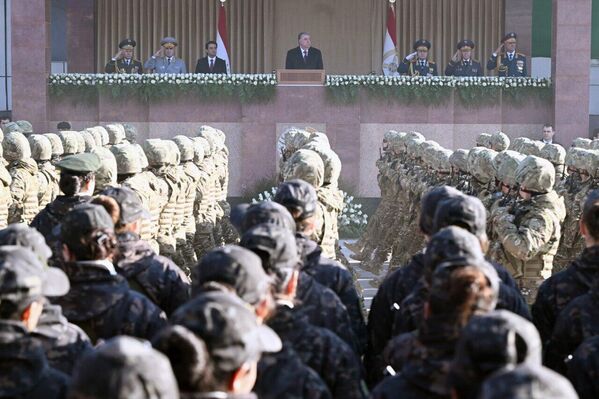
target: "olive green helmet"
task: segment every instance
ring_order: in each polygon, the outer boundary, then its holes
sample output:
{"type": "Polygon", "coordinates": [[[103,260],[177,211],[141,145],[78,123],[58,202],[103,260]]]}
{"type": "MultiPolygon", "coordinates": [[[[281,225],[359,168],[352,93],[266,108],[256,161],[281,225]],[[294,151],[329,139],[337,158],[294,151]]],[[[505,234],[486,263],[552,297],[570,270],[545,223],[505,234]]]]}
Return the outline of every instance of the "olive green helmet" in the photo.
{"type": "Polygon", "coordinates": [[[295,179],[302,179],[317,188],[322,186],[324,178],[324,164],[319,154],[311,150],[301,149],[293,154],[285,163],[282,171],[284,181],[295,179]]]}
{"type": "Polygon", "coordinates": [[[52,156],[52,145],[50,141],[46,136],[38,134],[32,134],[28,139],[30,145],[31,151],[31,156],[34,160],[39,161],[47,161],[51,160],[52,156]]]}
{"type": "Polygon", "coordinates": [[[31,158],[31,151],[29,143],[27,139],[23,134],[19,132],[14,131],[6,134],[4,139],[2,143],[4,159],[10,162],[14,161],[18,161],[31,158]]]}
{"type": "Polygon", "coordinates": [[[194,144],[192,140],[188,137],[183,135],[178,135],[174,137],[173,136],[173,140],[178,147],[181,157],[181,162],[193,161],[195,153],[194,152],[194,144]]]}
{"type": "Polygon", "coordinates": [[[504,133],[500,131],[494,133],[491,137],[491,149],[492,149],[498,152],[504,151],[508,149],[510,145],[510,140],[508,136],[504,133]]]}
{"type": "Polygon", "coordinates": [[[516,183],[527,190],[539,193],[546,193],[552,190],[555,182],[555,170],[553,165],[548,161],[542,158],[533,155],[529,155],[521,161],[516,171],[516,183]]]}

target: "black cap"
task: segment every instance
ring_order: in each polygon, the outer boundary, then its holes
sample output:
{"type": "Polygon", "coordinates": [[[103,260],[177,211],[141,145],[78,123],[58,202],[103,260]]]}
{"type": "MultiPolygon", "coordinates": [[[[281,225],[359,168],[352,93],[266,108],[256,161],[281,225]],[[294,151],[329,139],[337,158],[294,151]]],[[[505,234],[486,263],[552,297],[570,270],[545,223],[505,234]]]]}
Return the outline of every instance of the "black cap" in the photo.
{"type": "Polygon", "coordinates": [[[457,197],[463,195],[460,191],[450,186],[440,186],[429,191],[422,197],[421,204],[421,210],[419,222],[419,227],[424,234],[430,235],[434,234],[434,217],[439,203],[449,198],[457,197]]]}
{"type": "Polygon", "coordinates": [[[71,386],[71,390],[75,397],[104,398],[179,398],[177,383],[168,358],[158,351],[153,349],[149,342],[126,336],[120,336],[111,339],[98,347],[85,353],[75,369],[71,386]]]}
{"type": "Polygon", "coordinates": [[[102,165],[100,158],[96,154],[90,153],[83,153],[71,155],[64,157],[61,161],[57,162],[55,166],[58,168],[70,171],[76,173],[81,173],[85,174],[87,173],[96,172],[102,165]]]}
{"type": "Polygon", "coordinates": [[[431,42],[427,40],[423,39],[418,39],[420,40],[415,41],[413,45],[413,48],[416,52],[419,47],[425,47],[430,50],[431,46],[431,42]]]}
{"type": "Polygon", "coordinates": [[[465,39],[457,43],[457,49],[460,50],[465,47],[467,47],[471,49],[473,49],[475,48],[475,44],[472,40],[466,39],[465,39]]]}
{"type": "Polygon", "coordinates": [[[482,237],[486,235],[486,222],[487,214],[484,206],[480,200],[476,197],[463,195],[458,197],[450,198],[446,199],[438,204],[433,223],[435,232],[444,227],[451,226],[457,226],[465,229],[477,237],[482,237]]]}
{"type": "Polygon", "coordinates": [[[274,273],[278,275],[282,271],[286,276],[289,270],[294,270],[299,269],[300,263],[300,258],[298,254],[296,242],[294,234],[285,229],[275,225],[265,224],[261,224],[247,231],[241,238],[240,245],[255,252],[260,256],[266,272],[270,274],[274,273]]]}
{"type": "Polygon", "coordinates": [[[246,362],[259,360],[262,353],[267,352],[279,352],[282,346],[281,340],[273,330],[266,326],[258,324],[254,312],[242,301],[234,295],[218,291],[205,292],[182,306],[170,317],[171,324],[181,325],[193,332],[205,342],[211,357],[217,369],[226,372],[235,371],[246,362]]]}
{"type": "Polygon", "coordinates": [[[46,267],[39,260],[30,250],[17,246],[0,246],[0,301],[8,301],[14,304],[18,304],[37,297],[44,296],[57,297],[65,295],[69,291],[70,287],[69,280],[62,270],[52,267],[46,267]]]}
{"type": "Polygon", "coordinates": [[[119,47],[120,49],[129,48],[135,48],[137,43],[136,42],[135,40],[128,38],[123,40],[119,43],[119,47]]]}
{"type": "Polygon", "coordinates": [[[311,217],[316,214],[318,203],[318,199],[317,194],[313,186],[306,182],[300,179],[293,179],[282,183],[278,187],[274,199],[274,201],[282,205],[292,213],[297,213],[296,220],[301,221],[311,217]]]}
{"type": "Polygon", "coordinates": [[[443,229],[432,236],[428,244],[424,253],[424,265],[428,273],[432,273],[441,263],[448,262],[452,262],[457,265],[467,265],[479,260],[484,259],[479,240],[473,235],[464,229],[455,226],[451,226],[443,229]]]}
{"type": "Polygon", "coordinates": [[[144,208],[142,203],[138,196],[134,191],[127,187],[108,187],[99,194],[111,197],[118,203],[120,210],[119,223],[125,225],[136,221],[143,218],[151,218],[151,214],[144,208]]]}
{"type": "Polygon", "coordinates": [[[517,34],[514,32],[508,32],[510,33],[506,33],[504,37],[502,38],[502,42],[504,42],[509,39],[517,39],[517,34]]]}
{"type": "Polygon", "coordinates": [[[85,203],[76,206],[70,211],[66,215],[61,224],[61,237],[63,242],[68,245],[74,243],[78,243],[82,237],[97,229],[103,229],[114,230],[114,225],[111,217],[103,206],[90,203],[85,203]]]}
{"type": "Polygon", "coordinates": [[[286,208],[277,202],[271,201],[263,201],[263,202],[252,204],[245,209],[240,228],[241,235],[243,234],[248,230],[257,225],[265,223],[283,227],[294,233],[296,232],[296,225],[294,219],[286,208]]]}
{"type": "Polygon", "coordinates": [[[4,229],[0,230],[0,245],[13,245],[26,248],[33,252],[43,264],[47,264],[48,259],[52,256],[52,252],[46,243],[44,236],[35,229],[24,224],[12,224],[4,229]]]}
{"type": "Polygon", "coordinates": [[[240,235],[241,233],[241,229],[245,215],[247,211],[251,204],[247,203],[244,203],[233,206],[230,213],[230,219],[231,223],[235,228],[240,235]]]}
{"type": "Polygon", "coordinates": [[[201,287],[206,283],[212,281],[226,284],[234,288],[238,296],[246,302],[253,305],[258,303],[269,290],[272,280],[264,271],[261,260],[256,254],[249,250],[235,245],[229,245],[212,250],[207,253],[193,270],[192,273],[193,290],[194,294],[201,292],[201,287]]]}

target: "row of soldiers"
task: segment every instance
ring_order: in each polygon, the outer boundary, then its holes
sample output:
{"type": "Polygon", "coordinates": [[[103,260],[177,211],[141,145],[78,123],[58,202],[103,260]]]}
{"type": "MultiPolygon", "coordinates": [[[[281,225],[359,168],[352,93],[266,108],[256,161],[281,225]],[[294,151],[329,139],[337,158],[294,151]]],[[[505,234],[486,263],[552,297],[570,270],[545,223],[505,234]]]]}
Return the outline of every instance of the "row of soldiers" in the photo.
{"type": "Polygon", "coordinates": [[[71,206],[75,192],[60,197],[59,173],[54,165],[65,156],[82,153],[92,153],[99,157],[102,166],[95,173],[95,188],[89,195],[97,194],[108,187],[122,186],[131,188],[140,198],[151,216],[143,220],[141,235],[158,252],[172,258],[187,271],[210,248],[237,240],[236,233],[228,221],[230,207],[226,200],[228,181],[228,152],[223,131],[202,125],[196,137],[176,136],[171,140],[150,139],[138,144],[136,127],[128,124],[111,124],[91,127],[81,131],[63,131],[56,133],[32,134],[31,125],[22,122],[5,125],[6,134],[2,138],[3,160],[0,164],[0,227],[15,223],[31,224],[48,237],[52,235],[52,226],[59,223],[71,206]]]}
{"type": "Polygon", "coordinates": [[[557,144],[549,144],[523,137],[512,140],[502,132],[480,134],[473,149],[451,151],[415,132],[407,133],[390,131],[385,134],[382,154],[376,165],[379,169],[378,180],[382,195],[381,203],[361,239],[349,247],[356,253],[352,256],[362,261],[364,266],[377,272],[390,257],[390,268],[395,269],[409,260],[409,256],[422,248],[425,238],[418,225],[421,196],[436,186],[449,185],[481,199],[488,213],[489,256],[507,267],[518,282],[529,303],[533,303],[539,284],[553,272],[561,270],[579,255],[585,243],[579,232],[579,223],[582,206],[589,191],[596,188],[599,175],[599,140],[577,138],[568,150],[557,144]]]}

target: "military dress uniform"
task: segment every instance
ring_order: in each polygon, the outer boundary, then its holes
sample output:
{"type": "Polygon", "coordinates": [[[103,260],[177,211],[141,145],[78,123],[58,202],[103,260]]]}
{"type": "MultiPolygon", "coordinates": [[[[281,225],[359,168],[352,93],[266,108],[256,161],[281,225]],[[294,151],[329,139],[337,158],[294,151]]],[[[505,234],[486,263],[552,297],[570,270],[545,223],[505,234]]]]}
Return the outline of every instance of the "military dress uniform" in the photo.
{"type": "MultiPolygon", "coordinates": [[[[144,66],[147,70],[151,70],[153,73],[164,74],[172,74],[187,73],[187,69],[186,65],[184,61],[175,57],[176,56],[168,57],[157,57],[153,55],[145,62],[144,66]]],[[[173,45],[176,47],[178,43],[176,39],[171,37],[166,37],[161,41],[161,45],[164,46],[168,44],[173,45]]]]}
{"type": "MultiPolygon", "coordinates": [[[[427,59],[422,60],[415,58],[411,60],[404,58],[398,67],[398,72],[403,75],[416,76],[438,76],[437,66],[436,63],[427,59]]],[[[430,51],[431,43],[427,40],[419,40],[415,42],[413,47],[414,51],[421,47],[425,47],[430,51]]]]}
{"type": "MultiPolygon", "coordinates": [[[[138,60],[134,59],[128,59],[124,58],[120,59],[113,58],[105,65],[105,73],[113,73],[136,74],[143,74],[143,67],[142,63],[138,60]]],[[[136,43],[135,40],[129,39],[125,39],[119,43],[119,49],[132,49],[136,47],[136,43]]]]}
{"type": "MultiPolygon", "coordinates": [[[[499,77],[524,77],[528,76],[527,63],[527,57],[523,54],[515,51],[511,53],[503,52],[499,54],[492,54],[487,63],[487,69],[492,71],[496,69],[499,77]]],[[[503,42],[512,38],[514,39],[518,37],[514,32],[508,34],[503,38],[503,42]]]]}
{"type": "MultiPolygon", "coordinates": [[[[445,70],[445,75],[449,76],[466,77],[479,77],[483,76],[483,67],[479,62],[470,58],[471,59],[465,60],[463,59],[458,62],[450,60],[445,70]]],[[[468,39],[460,41],[457,45],[457,51],[472,51],[475,46],[474,42],[468,39]]]]}

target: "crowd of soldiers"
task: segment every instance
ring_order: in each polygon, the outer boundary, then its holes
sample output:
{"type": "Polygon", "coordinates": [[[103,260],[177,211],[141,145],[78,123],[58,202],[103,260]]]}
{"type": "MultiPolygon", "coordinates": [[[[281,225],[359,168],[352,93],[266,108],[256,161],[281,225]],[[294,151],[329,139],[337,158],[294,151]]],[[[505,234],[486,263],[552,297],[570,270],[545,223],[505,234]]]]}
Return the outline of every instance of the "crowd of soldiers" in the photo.
{"type": "Polygon", "coordinates": [[[383,280],[365,323],[362,301],[351,271],[339,262],[337,217],[344,204],[338,185],[342,165],[325,134],[309,129],[288,128],[278,140],[280,182],[272,200],[230,207],[226,200],[228,154],[223,132],[203,125],[194,137],[176,136],[169,140],[148,139],[139,144],[133,126],[114,124],[52,134],[34,134],[26,121],[6,124],[2,144],[4,161],[0,165],[5,220],[0,237],[0,398],[367,398],[557,398],[596,397],[599,392],[594,301],[597,271],[595,249],[599,239],[599,193],[592,191],[595,172],[593,142],[579,139],[568,153],[560,146],[519,139],[510,144],[506,134],[482,135],[472,150],[449,151],[419,134],[387,132],[379,165],[383,199],[364,237],[353,247],[372,268],[392,254],[395,267],[383,280]],[[563,252],[564,271],[547,278],[568,222],[575,219],[584,242],[581,253],[563,252]],[[578,202],[577,215],[563,205],[562,192],[578,202]]]}

